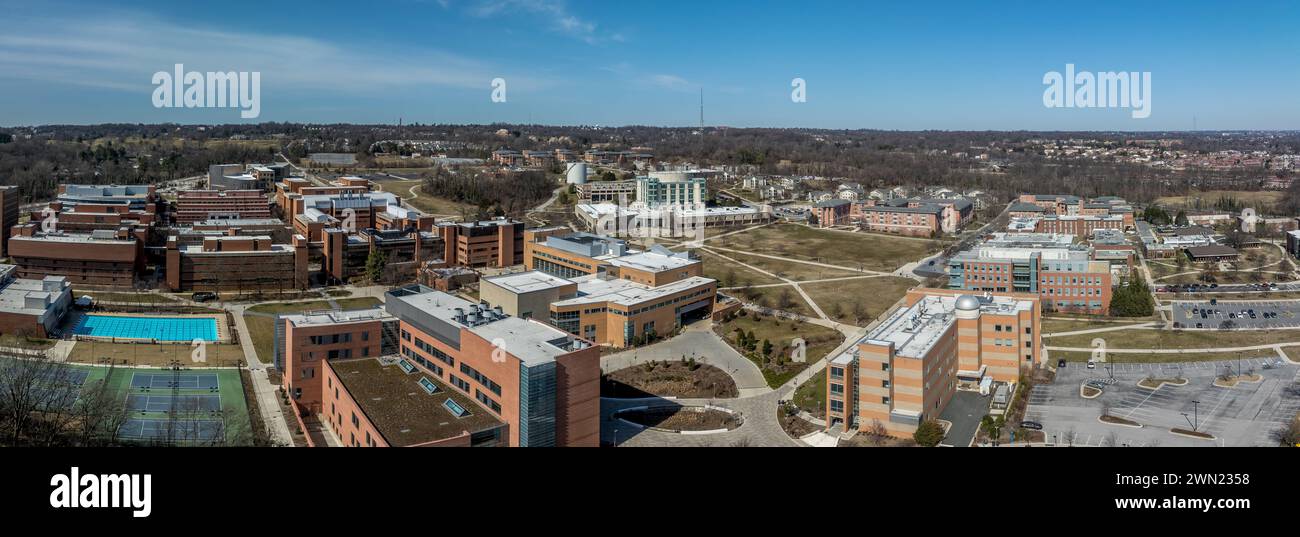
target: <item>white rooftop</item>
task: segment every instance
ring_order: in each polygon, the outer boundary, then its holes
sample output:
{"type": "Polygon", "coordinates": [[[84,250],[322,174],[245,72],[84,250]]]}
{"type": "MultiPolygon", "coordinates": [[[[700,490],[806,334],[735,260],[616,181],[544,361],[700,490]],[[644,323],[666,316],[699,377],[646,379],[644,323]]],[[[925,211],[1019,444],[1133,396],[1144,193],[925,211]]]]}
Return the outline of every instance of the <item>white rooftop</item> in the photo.
{"type": "Polygon", "coordinates": [[[329,310],[325,311],[311,311],[300,314],[281,316],[296,326],[341,324],[374,320],[381,320],[394,318],[381,307],[367,309],[346,311],[329,310]]]}
{"type": "Polygon", "coordinates": [[[486,278],[482,279],[516,294],[522,294],[556,288],[575,283],[569,280],[538,271],[530,271],[521,273],[486,278]]]}
{"type": "Polygon", "coordinates": [[[609,264],[620,268],[625,267],[650,272],[661,272],[680,268],[699,263],[699,261],[683,256],[666,255],[658,252],[642,252],[634,254],[609,259],[609,264]]]}
{"type": "Polygon", "coordinates": [[[570,334],[540,322],[510,316],[475,326],[470,326],[456,321],[457,307],[468,313],[474,304],[463,299],[438,291],[431,291],[423,293],[392,297],[391,300],[400,300],[446,324],[462,327],[489,342],[502,342],[501,348],[530,367],[553,361],[559,356],[568,354],[583,347],[573,347],[574,339],[570,334]]]}
{"type": "Polygon", "coordinates": [[[627,307],[664,297],[693,288],[708,284],[717,280],[701,277],[691,277],[657,287],[652,287],[627,280],[615,279],[604,279],[593,275],[574,279],[578,284],[578,297],[556,302],[552,304],[559,307],[604,302],[609,302],[627,307]]]}
{"type": "MultiPolygon", "coordinates": [[[[924,357],[955,321],[956,302],[960,295],[939,296],[931,295],[923,298],[908,308],[898,310],[860,341],[877,344],[893,343],[897,356],[917,358],[924,357]]],[[[1033,309],[1033,301],[1016,299],[1003,296],[993,296],[989,298],[980,298],[982,313],[1009,314],[1033,309]]]]}

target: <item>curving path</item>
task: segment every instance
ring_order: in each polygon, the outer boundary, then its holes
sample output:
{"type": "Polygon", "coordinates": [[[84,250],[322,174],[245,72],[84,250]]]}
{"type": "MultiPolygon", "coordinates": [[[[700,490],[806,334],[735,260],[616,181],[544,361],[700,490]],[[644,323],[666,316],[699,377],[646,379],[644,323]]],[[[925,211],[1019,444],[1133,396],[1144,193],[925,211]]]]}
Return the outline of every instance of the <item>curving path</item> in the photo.
{"type": "Polygon", "coordinates": [[[603,372],[611,372],[652,361],[682,361],[683,357],[692,358],[725,371],[734,379],[741,398],[771,392],[758,366],[735,350],[711,330],[710,323],[702,321],[690,325],[678,336],[646,346],[602,357],[601,368],[603,372]]]}

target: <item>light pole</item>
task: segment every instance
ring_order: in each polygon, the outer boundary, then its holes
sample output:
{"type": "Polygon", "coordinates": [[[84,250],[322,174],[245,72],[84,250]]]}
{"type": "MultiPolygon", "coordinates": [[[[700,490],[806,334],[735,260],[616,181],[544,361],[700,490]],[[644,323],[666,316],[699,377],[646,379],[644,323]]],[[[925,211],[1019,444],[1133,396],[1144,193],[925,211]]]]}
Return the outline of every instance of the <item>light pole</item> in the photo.
{"type": "Polygon", "coordinates": [[[1198,411],[1199,401],[1193,400],[1192,402],[1194,406],[1194,416],[1193,431],[1197,431],[1199,423],[1198,411]]]}

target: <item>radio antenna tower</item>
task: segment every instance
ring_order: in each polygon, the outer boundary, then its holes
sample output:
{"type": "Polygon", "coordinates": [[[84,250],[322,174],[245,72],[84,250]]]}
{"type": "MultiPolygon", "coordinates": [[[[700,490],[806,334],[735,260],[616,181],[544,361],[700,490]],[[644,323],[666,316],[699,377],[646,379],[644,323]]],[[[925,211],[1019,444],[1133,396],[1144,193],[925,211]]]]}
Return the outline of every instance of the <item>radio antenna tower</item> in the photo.
{"type": "Polygon", "coordinates": [[[703,89],[701,86],[700,91],[700,128],[702,134],[705,125],[704,120],[704,96],[703,89]]]}

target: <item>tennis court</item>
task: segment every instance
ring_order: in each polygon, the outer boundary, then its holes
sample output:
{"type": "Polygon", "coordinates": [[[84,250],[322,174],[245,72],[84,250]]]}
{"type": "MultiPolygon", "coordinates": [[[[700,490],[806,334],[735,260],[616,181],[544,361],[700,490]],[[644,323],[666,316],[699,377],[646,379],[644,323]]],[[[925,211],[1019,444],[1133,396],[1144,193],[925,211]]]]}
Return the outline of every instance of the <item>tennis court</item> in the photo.
{"type": "Polygon", "coordinates": [[[218,375],[214,373],[147,373],[135,372],[132,379],[131,388],[136,389],[191,389],[217,391],[219,387],[218,375]]]}
{"type": "Polygon", "coordinates": [[[78,318],[72,329],[73,334],[95,337],[121,339],[132,339],[166,341],[192,341],[196,339],[207,341],[218,341],[217,318],[204,316],[161,317],[87,314],[78,318]]]}
{"type": "Polygon", "coordinates": [[[125,439],[136,440],[159,440],[168,438],[168,432],[172,433],[175,440],[187,442],[211,442],[222,434],[223,428],[220,421],[212,420],[181,420],[171,421],[164,419],[127,419],[119,430],[119,436],[125,439]]]}
{"type": "Polygon", "coordinates": [[[176,411],[187,412],[203,411],[212,412],[221,410],[220,395],[178,395],[174,396],[168,395],[144,395],[130,394],[127,400],[127,406],[131,411],[148,412],[169,412],[173,410],[173,404],[176,411]]]}

